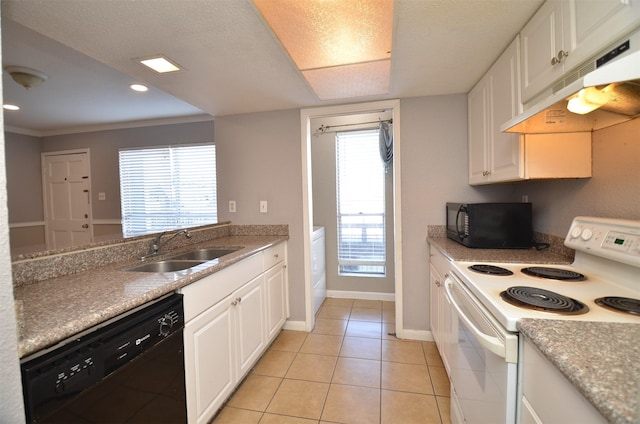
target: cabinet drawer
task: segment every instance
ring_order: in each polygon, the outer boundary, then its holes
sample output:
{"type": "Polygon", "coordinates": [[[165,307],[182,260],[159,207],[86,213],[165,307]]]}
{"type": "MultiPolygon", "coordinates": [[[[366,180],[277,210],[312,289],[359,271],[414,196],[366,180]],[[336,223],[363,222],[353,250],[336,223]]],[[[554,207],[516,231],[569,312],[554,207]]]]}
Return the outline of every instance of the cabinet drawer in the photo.
{"type": "Polygon", "coordinates": [[[257,276],[262,273],[263,267],[262,256],[262,252],[251,256],[241,261],[215,273],[201,279],[181,289],[181,293],[184,294],[184,305],[185,321],[187,322],[195,317],[257,276]]]}
{"type": "Polygon", "coordinates": [[[445,256],[438,249],[432,245],[430,245],[430,262],[443,279],[445,274],[449,272],[450,268],[449,262],[445,256]]]}
{"type": "Polygon", "coordinates": [[[280,243],[267,249],[263,253],[263,270],[267,270],[277,264],[285,260],[286,256],[286,243],[280,243]]]}

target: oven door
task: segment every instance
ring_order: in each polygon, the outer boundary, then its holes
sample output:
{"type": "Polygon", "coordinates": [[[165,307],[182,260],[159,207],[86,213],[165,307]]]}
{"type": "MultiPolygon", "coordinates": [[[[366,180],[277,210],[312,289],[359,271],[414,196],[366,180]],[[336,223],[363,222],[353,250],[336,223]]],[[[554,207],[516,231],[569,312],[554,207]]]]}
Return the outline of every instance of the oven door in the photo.
{"type": "Polygon", "coordinates": [[[465,422],[469,424],[504,423],[514,423],[516,419],[518,335],[505,330],[488,312],[453,273],[449,273],[445,279],[445,290],[450,309],[452,323],[448,340],[448,346],[451,386],[451,414],[453,422],[465,422]]]}

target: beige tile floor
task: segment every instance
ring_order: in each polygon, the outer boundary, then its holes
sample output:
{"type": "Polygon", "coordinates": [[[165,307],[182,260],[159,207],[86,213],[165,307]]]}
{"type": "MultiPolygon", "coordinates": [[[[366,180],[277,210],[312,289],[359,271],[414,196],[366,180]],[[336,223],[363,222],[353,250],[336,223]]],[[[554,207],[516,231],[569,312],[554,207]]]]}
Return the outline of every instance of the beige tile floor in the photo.
{"type": "Polygon", "coordinates": [[[449,410],[449,383],[434,342],[402,341],[387,333],[394,331],[395,305],[391,302],[327,298],[318,312],[315,329],[310,333],[283,330],[214,420],[214,424],[237,423],[243,424],[364,423],[394,424],[429,423],[450,423],[449,410]]]}

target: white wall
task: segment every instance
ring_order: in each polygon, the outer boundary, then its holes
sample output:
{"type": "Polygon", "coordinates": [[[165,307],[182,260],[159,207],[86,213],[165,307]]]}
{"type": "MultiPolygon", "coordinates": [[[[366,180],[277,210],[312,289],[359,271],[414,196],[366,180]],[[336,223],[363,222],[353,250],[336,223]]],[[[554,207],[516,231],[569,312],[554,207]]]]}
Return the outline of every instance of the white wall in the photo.
{"type": "MultiPolygon", "coordinates": [[[[0,387],[0,423],[14,423],[18,424],[24,422],[24,413],[20,372],[17,346],[18,334],[16,323],[10,256],[7,198],[7,188],[5,157],[5,146],[4,135],[3,132],[0,136],[0,280],[0,310],[2,314],[0,321],[0,354],[2,383],[0,387]]],[[[0,127],[4,127],[3,117],[0,113],[0,127]]],[[[2,81],[0,81],[0,100],[2,97],[2,81]]]]}

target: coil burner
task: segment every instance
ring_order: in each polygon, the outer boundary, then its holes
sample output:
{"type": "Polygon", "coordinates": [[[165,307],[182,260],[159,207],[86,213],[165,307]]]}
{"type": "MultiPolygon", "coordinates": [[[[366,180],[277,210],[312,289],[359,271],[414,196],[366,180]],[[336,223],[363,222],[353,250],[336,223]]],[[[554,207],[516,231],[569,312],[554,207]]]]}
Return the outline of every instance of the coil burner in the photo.
{"type": "Polygon", "coordinates": [[[505,276],[513,275],[513,272],[505,268],[500,267],[492,265],[484,264],[474,264],[476,265],[469,266],[468,269],[472,270],[472,271],[488,275],[505,276]]]}
{"type": "Polygon", "coordinates": [[[563,269],[547,267],[527,267],[520,270],[525,274],[534,277],[566,281],[582,281],[587,278],[582,274],[574,271],[563,269]]]}
{"type": "Polygon", "coordinates": [[[605,308],[616,311],[630,314],[635,315],[640,315],[640,300],[631,298],[621,297],[603,297],[595,299],[596,304],[605,308]]]}
{"type": "Polygon", "coordinates": [[[502,299],[511,304],[519,307],[541,311],[558,313],[563,314],[584,314],[590,309],[585,305],[577,300],[559,294],[554,292],[534,287],[518,286],[513,286],[500,293],[502,299]]]}

